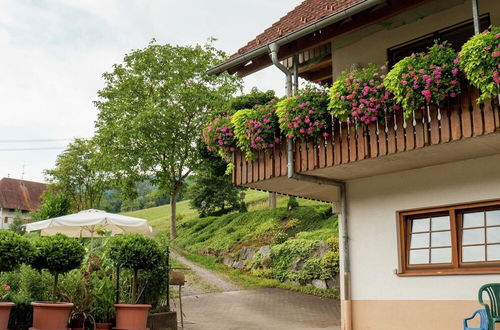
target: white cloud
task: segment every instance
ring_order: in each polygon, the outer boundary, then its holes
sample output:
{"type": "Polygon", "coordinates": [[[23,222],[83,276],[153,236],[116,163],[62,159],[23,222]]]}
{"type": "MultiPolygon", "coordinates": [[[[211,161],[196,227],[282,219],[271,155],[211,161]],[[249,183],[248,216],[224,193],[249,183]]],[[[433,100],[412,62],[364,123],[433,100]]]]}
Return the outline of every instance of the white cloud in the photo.
{"type": "MultiPolygon", "coordinates": [[[[0,149],[57,146],[63,146],[68,142],[11,144],[1,142],[10,139],[53,139],[92,136],[96,114],[92,102],[96,97],[96,91],[102,87],[101,74],[110,70],[112,64],[120,62],[124,54],[131,50],[144,47],[153,37],[162,42],[185,45],[204,42],[209,36],[218,38],[216,46],[231,54],[297,4],[301,0],[257,0],[251,1],[217,0],[208,1],[192,0],[46,0],[1,0],[0,6],[0,109],[2,116],[0,124],[0,149]]],[[[0,152],[0,177],[8,175],[19,177],[25,163],[25,179],[43,180],[42,170],[53,166],[58,150],[0,152]]],[[[254,86],[264,89],[275,89],[281,96],[284,90],[282,73],[272,67],[245,79],[247,89],[254,86]]]]}

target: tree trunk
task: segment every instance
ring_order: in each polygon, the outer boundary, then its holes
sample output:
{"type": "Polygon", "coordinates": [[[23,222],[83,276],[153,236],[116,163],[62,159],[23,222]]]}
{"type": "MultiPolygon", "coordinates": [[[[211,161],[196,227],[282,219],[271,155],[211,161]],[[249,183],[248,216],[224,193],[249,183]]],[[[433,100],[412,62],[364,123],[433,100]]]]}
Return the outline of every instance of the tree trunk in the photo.
{"type": "Polygon", "coordinates": [[[182,184],[175,184],[174,188],[172,192],[170,204],[171,208],[170,215],[170,236],[171,240],[173,240],[177,237],[176,224],[176,201],[180,190],[182,186],[182,184]]]}
{"type": "Polygon", "coordinates": [[[276,193],[270,192],[269,195],[269,208],[271,209],[275,209],[277,206],[277,197],[276,193]]]}

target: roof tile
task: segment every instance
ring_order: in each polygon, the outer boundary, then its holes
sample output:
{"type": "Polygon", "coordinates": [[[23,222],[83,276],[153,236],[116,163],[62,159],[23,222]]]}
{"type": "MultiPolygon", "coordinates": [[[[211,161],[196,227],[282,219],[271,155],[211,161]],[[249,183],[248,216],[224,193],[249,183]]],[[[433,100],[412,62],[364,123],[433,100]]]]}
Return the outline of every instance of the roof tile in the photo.
{"type": "Polygon", "coordinates": [[[33,211],[37,209],[40,204],[40,195],[46,190],[47,186],[43,183],[21,180],[10,178],[4,178],[0,180],[0,208],[7,208],[19,210],[33,211]]]}

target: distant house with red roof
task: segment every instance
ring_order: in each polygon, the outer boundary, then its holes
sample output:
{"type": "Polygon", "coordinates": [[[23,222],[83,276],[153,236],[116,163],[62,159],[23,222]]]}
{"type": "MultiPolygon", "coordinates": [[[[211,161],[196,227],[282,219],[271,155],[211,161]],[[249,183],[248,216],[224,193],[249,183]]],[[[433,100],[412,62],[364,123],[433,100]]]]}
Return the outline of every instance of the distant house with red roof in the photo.
{"type": "Polygon", "coordinates": [[[7,229],[13,221],[17,211],[20,213],[23,219],[29,219],[29,212],[36,210],[39,207],[41,194],[46,190],[47,186],[43,183],[29,181],[10,178],[2,178],[0,181],[0,216],[1,222],[0,229],[7,229]]]}

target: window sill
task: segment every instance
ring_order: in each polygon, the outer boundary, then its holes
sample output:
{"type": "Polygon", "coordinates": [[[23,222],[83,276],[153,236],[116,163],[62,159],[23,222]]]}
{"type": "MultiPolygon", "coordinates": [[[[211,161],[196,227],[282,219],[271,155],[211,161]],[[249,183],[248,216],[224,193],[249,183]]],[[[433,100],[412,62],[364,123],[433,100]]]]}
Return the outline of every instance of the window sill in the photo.
{"type": "Polygon", "coordinates": [[[481,269],[476,269],[474,270],[445,270],[439,271],[435,270],[433,271],[429,270],[415,271],[409,271],[395,274],[399,277],[404,277],[427,276],[442,276],[465,275],[485,275],[500,274],[500,269],[491,270],[481,269]]]}

